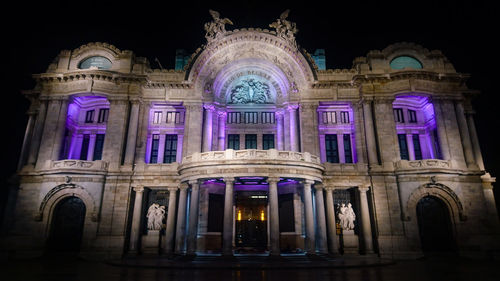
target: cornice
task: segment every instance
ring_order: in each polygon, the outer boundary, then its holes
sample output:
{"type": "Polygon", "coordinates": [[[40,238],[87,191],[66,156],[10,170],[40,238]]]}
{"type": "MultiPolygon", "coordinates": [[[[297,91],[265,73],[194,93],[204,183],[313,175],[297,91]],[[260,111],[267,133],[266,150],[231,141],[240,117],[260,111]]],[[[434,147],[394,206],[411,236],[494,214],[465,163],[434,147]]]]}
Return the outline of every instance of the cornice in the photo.
{"type": "Polygon", "coordinates": [[[393,81],[411,79],[427,80],[439,82],[457,82],[464,83],[470,78],[470,74],[452,73],[440,73],[427,71],[417,70],[411,71],[400,71],[391,73],[377,74],[362,74],[354,75],[353,80],[354,83],[378,82],[385,83],[393,81]]]}
{"type": "Polygon", "coordinates": [[[114,72],[115,71],[91,70],[80,70],[78,71],[69,72],[63,73],[50,73],[34,74],[33,77],[37,82],[43,82],[48,83],[52,82],[63,83],[89,79],[96,80],[106,81],[116,83],[124,82],[141,83],[146,83],[146,76],[144,75],[131,74],[114,72]]]}

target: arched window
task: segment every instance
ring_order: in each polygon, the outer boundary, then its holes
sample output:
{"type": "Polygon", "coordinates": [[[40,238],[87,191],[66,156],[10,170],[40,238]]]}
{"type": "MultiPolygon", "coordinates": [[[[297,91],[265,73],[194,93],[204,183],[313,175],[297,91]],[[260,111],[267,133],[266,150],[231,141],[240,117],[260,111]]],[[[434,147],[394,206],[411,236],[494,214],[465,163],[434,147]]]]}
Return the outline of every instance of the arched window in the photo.
{"type": "Polygon", "coordinates": [[[409,56],[399,56],[395,58],[390,62],[390,66],[392,69],[399,70],[406,68],[418,69],[422,69],[423,67],[421,63],[421,62],[414,58],[409,56]]]}
{"type": "Polygon", "coordinates": [[[112,64],[110,60],[102,56],[92,56],[81,61],[79,65],[80,70],[81,69],[92,69],[90,68],[101,69],[106,70],[111,68],[112,64]]]}

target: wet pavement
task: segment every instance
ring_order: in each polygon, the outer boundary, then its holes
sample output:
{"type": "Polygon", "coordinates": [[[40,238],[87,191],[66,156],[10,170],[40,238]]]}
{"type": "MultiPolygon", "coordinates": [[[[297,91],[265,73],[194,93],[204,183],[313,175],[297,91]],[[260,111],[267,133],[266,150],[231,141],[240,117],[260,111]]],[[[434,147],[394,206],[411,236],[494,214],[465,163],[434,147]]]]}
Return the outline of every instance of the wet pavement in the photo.
{"type": "MultiPolygon", "coordinates": [[[[0,280],[8,281],[13,280],[31,281],[46,280],[55,281],[62,280],[66,281],[81,280],[92,281],[139,280],[143,281],[158,280],[166,281],[171,280],[211,280],[215,281],[230,280],[240,281],[273,280],[312,280],[316,281],[329,280],[346,280],[350,281],[361,280],[365,281],[436,280],[500,280],[500,262],[496,260],[490,260],[470,259],[454,257],[430,257],[422,259],[409,261],[396,261],[392,263],[385,263],[353,266],[319,267],[293,267],[301,263],[290,261],[287,266],[273,266],[266,268],[257,267],[229,268],[217,267],[212,261],[213,267],[208,266],[201,268],[190,266],[183,268],[177,268],[157,266],[141,266],[137,264],[133,266],[120,266],[102,262],[89,261],[71,258],[51,258],[9,261],[3,261],[0,266],[0,280]]],[[[211,260],[204,263],[210,264],[211,260]]]]}

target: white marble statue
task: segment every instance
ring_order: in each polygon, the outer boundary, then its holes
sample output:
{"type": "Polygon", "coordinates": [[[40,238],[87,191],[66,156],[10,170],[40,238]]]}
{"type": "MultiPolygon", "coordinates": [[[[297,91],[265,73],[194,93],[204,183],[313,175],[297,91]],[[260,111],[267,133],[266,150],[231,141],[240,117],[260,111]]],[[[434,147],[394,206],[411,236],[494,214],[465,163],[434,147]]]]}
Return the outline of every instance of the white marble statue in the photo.
{"type": "Polygon", "coordinates": [[[276,29],[277,36],[278,36],[288,41],[294,45],[296,45],[295,36],[295,35],[298,31],[297,27],[296,29],[296,24],[288,20],[287,19],[288,15],[290,11],[288,10],[287,10],[281,14],[279,19],[277,19],[277,20],[268,26],[272,27],[276,29]]]}
{"type": "Polygon", "coordinates": [[[353,230],[354,228],[354,222],[356,218],[356,216],[352,207],[351,202],[350,204],[349,202],[347,206],[343,202],[339,208],[339,212],[338,216],[340,220],[340,224],[343,230],[353,230]]]}
{"type": "Polygon", "coordinates": [[[163,220],[165,216],[165,206],[161,206],[157,203],[153,203],[149,208],[147,213],[148,225],[148,230],[161,230],[161,229],[163,225],[163,220]]]}

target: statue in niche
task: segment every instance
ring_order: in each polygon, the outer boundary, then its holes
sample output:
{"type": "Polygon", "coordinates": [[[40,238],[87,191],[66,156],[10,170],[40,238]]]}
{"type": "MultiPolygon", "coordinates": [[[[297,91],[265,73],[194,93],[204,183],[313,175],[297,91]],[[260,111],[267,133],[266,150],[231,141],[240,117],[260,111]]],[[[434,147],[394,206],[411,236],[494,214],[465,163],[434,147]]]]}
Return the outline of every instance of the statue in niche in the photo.
{"type": "Polygon", "coordinates": [[[298,31],[297,27],[296,29],[296,24],[288,20],[286,20],[290,11],[288,8],[287,10],[283,12],[277,20],[271,24],[269,26],[276,29],[277,36],[282,38],[288,41],[293,44],[292,45],[296,46],[295,35],[298,31]]]}
{"type": "Polygon", "coordinates": [[[149,208],[147,214],[148,223],[147,224],[148,230],[161,230],[163,225],[163,220],[165,216],[165,206],[161,206],[157,203],[153,203],[149,208]]]}
{"type": "Polygon", "coordinates": [[[266,83],[256,80],[252,78],[249,78],[242,81],[232,88],[230,96],[230,104],[250,104],[252,103],[257,104],[262,104],[269,103],[270,97],[270,88],[266,83]]]}
{"type": "Polygon", "coordinates": [[[338,216],[340,220],[340,224],[343,230],[353,230],[355,226],[354,223],[356,216],[352,207],[351,203],[348,203],[347,206],[343,202],[339,208],[339,211],[338,216]]]}
{"type": "Polygon", "coordinates": [[[208,10],[211,15],[213,19],[213,21],[206,23],[205,22],[204,28],[206,32],[205,36],[208,42],[210,42],[218,38],[223,35],[226,31],[225,26],[225,24],[228,24],[233,25],[232,21],[227,18],[221,19],[220,16],[219,12],[212,10],[208,10]]]}

